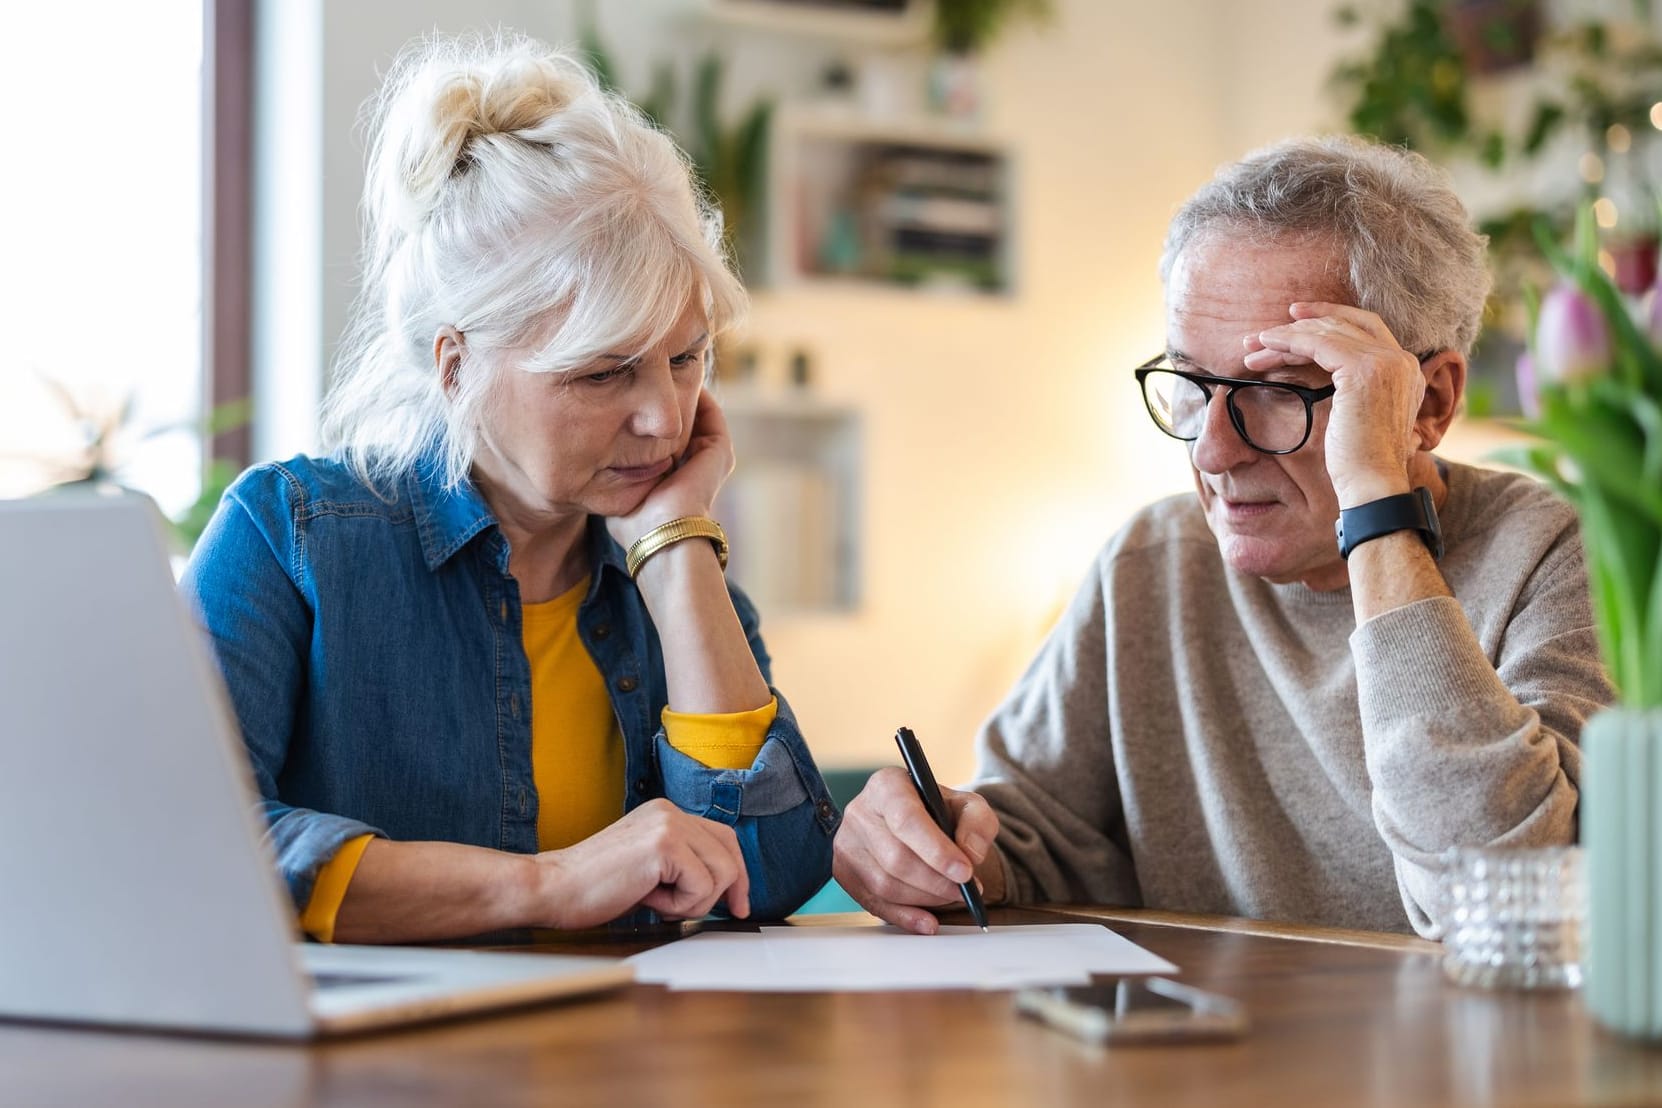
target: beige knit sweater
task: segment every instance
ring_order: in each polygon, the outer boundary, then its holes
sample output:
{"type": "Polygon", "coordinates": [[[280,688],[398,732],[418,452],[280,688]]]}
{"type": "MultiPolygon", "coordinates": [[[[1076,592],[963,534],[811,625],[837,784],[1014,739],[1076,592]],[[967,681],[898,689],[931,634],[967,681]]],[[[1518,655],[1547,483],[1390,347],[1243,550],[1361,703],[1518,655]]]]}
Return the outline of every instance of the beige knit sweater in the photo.
{"type": "Polygon", "coordinates": [[[1164,500],[1142,511],[1106,545],[1084,585],[1020,682],[982,730],[977,785],[1001,817],[998,844],[1012,900],[1118,904],[1439,935],[1435,877],[1441,852],[1455,844],[1560,844],[1575,839],[1580,726],[1613,696],[1600,665],[1576,520],[1570,506],[1528,478],[1446,463],[1449,492],[1441,516],[1448,549],[1440,566],[1456,598],[1422,600],[1355,626],[1349,589],[1325,593],[1240,575],[1226,566],[1193,494],[1164,500]]]}

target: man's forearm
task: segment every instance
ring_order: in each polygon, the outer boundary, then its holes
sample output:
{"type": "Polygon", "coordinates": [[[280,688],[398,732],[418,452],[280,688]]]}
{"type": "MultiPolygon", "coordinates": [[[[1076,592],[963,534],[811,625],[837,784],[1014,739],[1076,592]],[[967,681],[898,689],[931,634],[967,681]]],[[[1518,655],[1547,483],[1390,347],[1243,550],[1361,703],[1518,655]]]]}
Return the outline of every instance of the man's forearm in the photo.
{"type": "Polygon", "coordinates": [[[1353,550],[1348,561],[1350,583],[1356,621],[1359,626],[1376,616],[1421,600],[1453,595],[1420,535],[1406,529],[1364,543],[1353,550]]]}

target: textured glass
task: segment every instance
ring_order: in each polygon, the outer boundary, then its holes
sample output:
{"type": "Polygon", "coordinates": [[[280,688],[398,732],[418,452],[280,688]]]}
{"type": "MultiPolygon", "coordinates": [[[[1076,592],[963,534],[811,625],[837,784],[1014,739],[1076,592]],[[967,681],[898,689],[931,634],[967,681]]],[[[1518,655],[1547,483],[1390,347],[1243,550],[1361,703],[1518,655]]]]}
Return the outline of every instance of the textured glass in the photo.
{"type": "Polygon", "coordinates": [[[1447,976],[1457,983],[1490,987],[1529,988],[1576,988],[1582,983],[1586,904],[1582,850],[1576,846],[1541,848],[1459,848],[1446,853],[1440,882],[1446,924],[1443,967],[1447,976]]]}

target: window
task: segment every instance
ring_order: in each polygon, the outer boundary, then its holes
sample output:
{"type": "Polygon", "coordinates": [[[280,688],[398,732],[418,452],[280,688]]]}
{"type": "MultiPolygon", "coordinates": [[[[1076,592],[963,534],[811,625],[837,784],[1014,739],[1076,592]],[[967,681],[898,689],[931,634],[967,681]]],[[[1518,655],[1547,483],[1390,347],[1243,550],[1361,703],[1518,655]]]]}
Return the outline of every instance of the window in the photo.
{"type": "Polygon", "coordinates": [[[20,5],[7,13],[7,63],[0,71],[0,94],[8,111],[8,198],[0,208],[0,300],[7,325],[0,371],[0,496],[27,494],[87,466],[91,439],[105,436],[104,460],[115,465],[121,482],[150,493],[170,515],[182,511],[198,494],[203,445],[195,432],[203,413],[202,89],[204,8],[201,0],[124,4],[111,1],[76,8],[75,17],[50,4],[20,5]]]}

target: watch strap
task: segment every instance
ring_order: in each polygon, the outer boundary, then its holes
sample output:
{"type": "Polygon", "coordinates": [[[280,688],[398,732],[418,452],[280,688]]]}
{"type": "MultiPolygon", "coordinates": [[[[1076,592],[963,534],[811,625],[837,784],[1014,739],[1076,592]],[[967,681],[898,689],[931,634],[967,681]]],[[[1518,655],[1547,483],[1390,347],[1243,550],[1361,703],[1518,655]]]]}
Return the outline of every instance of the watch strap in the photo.
{"type": "Polygon", "coordinates": [[[1411,492],[1385,497],[1341,511],[1335,528],[1341,557],[1347,559],[1352,551],[1364,542],[1403,530],[1417,530],[1435,559],[1440,559],[1444,550],[1440,526],[1430,491],[1426,486],[1419,486],[1411,492]]]}

